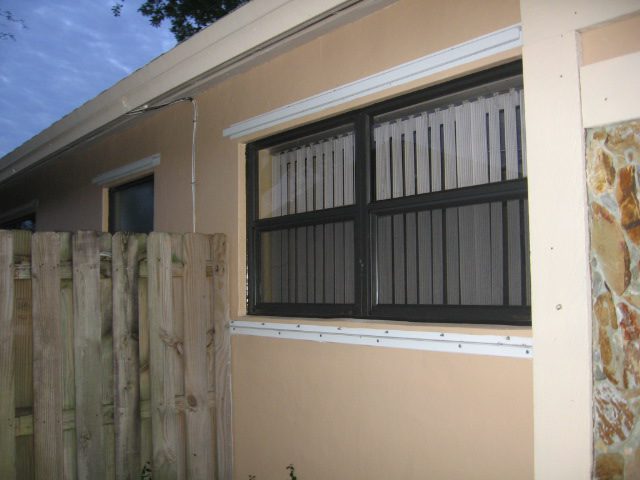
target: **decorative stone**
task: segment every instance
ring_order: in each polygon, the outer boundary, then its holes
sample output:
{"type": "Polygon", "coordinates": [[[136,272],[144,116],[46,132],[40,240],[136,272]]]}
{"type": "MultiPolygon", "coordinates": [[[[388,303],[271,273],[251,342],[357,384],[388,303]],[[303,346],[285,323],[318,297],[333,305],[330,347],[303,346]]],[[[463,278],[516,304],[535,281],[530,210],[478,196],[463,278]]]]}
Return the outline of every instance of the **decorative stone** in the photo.
{"type": "Polygon", "coordinates": [[[618,328],[615,306],[612,295],[609,291],[598,296],[594,305],[594,312],[601,328],[605,328],[609,326],[614,330],[618,328]]]}
{"type": "Polygon", "coordinates": [[[629,165],[619,170],[616,192],[616,199],[619,205],[621,216],[621,224],[626,231],[630,239],[636,244],[640,244],[640,206],[637,198],[636,183],[635,177],[636,175],[636,169],[634,165],[629,165]]]}
{"type": "Polygon", "coordinates": [[[636,149],[640,144],[640,140],[636,134],[636,132],[640,133],[640,122],[632,121],[623,125],[619,125],[613,128],[608,132],[605,144],[609,149],[618,154],[623,155],[627,149],[636,149]]]}
{"type": "Polygon", "coordinates": [[[618,308],[621,315],[621,319],[620,324],[624,333],[624,338],[626,342],[632,342],[640,339],[640,326],[638,320],[638,312],[633,308],[622,302],[618,304],[618,308]]]}
{"type": "Polygon", "coordinates": [[[625,471],[627,478],[632,479],[640,479],[640,448],[636,448],[631,455],[628,456],[625,467],[625,471]]]}
{"type": "Polygon", "coordinates": [[[614,293],[621,295],[629,284],[631,278],[629,265],[630,261],[629,251],[621,228],[617,223],[613,215],[601,205],[594,202],[592,208],[591,243],[607,285],[614,293]]]}
{"type": "Polygon", "coordinates": [[[587,178],[590,186],[596,194],[601,194],[610,189],[614,183],[616,174],[616,171],[611,158],[610,155],[601,148],[599,148],[589,154],[587,169],[587,178]]]}
{"type": "Polygon", "coordinates": [[[640,309],[640,295],[627,293],[623,298],[627,302],[635,307],[640,309]]]}
{"type": "Polygon", "coordinates": [[[637,341],[625,344],[624,350],[625,354],[624,359],[623,382],[625,389],[635,389],[640,387],[640,346],[637,341]]]}
{"type": "Polygon", "coordinates": [[[599,480],[624,480],[624,460],[623,456],[617,453],[604,453],[606,454],[601,454],[596,457],[595,468],[595,478],[599,480]]]}
{"type": "Polygon", "coordinates": [[[615,377],[615,368],[612,368],[613,353],[612,352],[611,343],[606,329],[601,327],[598,333],[598,340],[600,357],[604,374],[613,384],[617,385],[618,381],[615,377]]]}
{"type": "Polygon", "coordinates": [[[592,136],[593,140],[598,141],[604,141],[606,140],[608,136],[605,130],[603,129],[599,129],[601,130],[595,130],[592,136]]]}
{"type": "Polygon", "coordinates": [[[635,416],[626,403],[625,398],[612,385],[605,381],[596,385],[594,389],[594,399],[596,432],[599,438],[607,445],[611,445],[626,440],[629,436],[633,428],[635,420],[635,416]]]}

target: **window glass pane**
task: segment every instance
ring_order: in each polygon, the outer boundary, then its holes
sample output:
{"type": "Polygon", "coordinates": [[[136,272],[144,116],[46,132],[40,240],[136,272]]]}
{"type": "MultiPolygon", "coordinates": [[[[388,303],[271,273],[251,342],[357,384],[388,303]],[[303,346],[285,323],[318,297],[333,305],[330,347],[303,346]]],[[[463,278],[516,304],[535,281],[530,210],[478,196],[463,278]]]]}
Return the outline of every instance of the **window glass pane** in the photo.
{"type": "Polygon", "coordinates": [[[523,128],[523,92],[521,88],[512,88],[505,92],[481,97],[468,91],[466,97],[457,96],[447,99],[448,103],[426,104],[427,109],[419,110],[415,107],[376,118],[373,132],[376,182],[375,199],[382,200],[527,177],[523,128]]]}
{"type": "Polygon", "coordinates": [[[110,194],[109,216],[110,224],[110,232],[116,232],[121,231],[125,232],[148,233],[153,230],[154,202],[154,184],[153,177],[149,177],[142,180],[127,184],[111,189],[110,194]]]}
{"type": "Polygon", "coordinates": [[[377,275],[377,304],[466,305],[497,305],[530,306],[529,263],[529,250],[527,224],[527,200],[516,200],[505,201],[379,216],[375,222],[377,275]]]}
{"type": "Polygon", "coordinates": [[[271,148],[261,150],[258,155],[259,171],[259,218],[276,217],[291,214],[308,212],[354,204],[354,132],[346,129],[338,129],[318,136],[271,148]]]}
{"type": "Polygon", "coordinates": [[[354,222],[348,221],[315,225],[264,232],[260,235],[261,253],[261,267],[260,298],[262,302],[273,303],[345,304],[354,303],[354,222]]]}

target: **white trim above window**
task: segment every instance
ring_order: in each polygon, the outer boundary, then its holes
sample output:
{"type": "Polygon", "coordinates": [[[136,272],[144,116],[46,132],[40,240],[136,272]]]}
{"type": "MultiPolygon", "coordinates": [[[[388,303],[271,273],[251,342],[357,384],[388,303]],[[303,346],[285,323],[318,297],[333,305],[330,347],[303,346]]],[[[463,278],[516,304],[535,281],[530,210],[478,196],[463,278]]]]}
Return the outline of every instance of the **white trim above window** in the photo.
{"type": "Polygon", "coordinates": [[[114,185],[136,177],[140,177],[153,172],[153,169],[160,164],[160,154],[156,154],[103,173],[95,177],[92,181],[92,183],[100,186],[106,187],[114,185]]]}
{"type": "Polygon", "coordinates": [[[522,28],[520,23],[512,26],[484,35],[375,74],[335,88],[234,124],[223,130],[223,135],[233,139],[258,132],[292,120],[352,101],[356,99],[424,78],[442,71],[522,46],[522,28]]]}

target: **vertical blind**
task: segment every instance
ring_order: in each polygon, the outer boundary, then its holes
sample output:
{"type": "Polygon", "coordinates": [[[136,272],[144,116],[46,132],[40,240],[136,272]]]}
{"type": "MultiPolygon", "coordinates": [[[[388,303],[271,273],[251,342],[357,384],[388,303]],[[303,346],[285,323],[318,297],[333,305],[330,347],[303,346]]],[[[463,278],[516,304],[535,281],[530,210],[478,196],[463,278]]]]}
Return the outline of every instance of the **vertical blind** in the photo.
{"type": "MultiPolygon", "coordinates": [[[[451,202],[429,207],[428,194],[524,179],[527,173],[522,89],[513,88],[505,92],[420,111],[418,106],[397,114],[388,114],[374,119],[371,135],[372,202],[386,201],[424,194],[425,206],[387,213],[369,212],[373,305],[453,305],[530,306],[528,219],[526,193],[516,198],[484,200],[480,203],[451,202]]],[[[339,221],[319,218],[306,225],[276,225],[259,233],[260,257],[259,299],[267,303],[348,304],[355,303],[355,220],[339,221]]],[[[260,168],[260,217],[274,218],[355,204],[355,133],[342,131],[263,151],[267,162],[260,168]]]]}
{"type": "Polygon", "coordinates": [[[291,148],[270,154],[271,172],[271,210],[268,216],[275,217],[291,214],[313,211],[354,204],[354,136],[351,132],[344,134],[291,148]]]}
{"type": "MultiPolygon", "coordinates": [[[[524,198],[512,200],[378,216],[375,223],[376,289],[376,304],[487,305],[530,305],[528,223],[528,203],[524,198]]],[[[524,178],[526,174],[526,157],[524,143],[522,90],[513,89],[508,92],[431,111],[427,111],[374,124],[376,188],[376,200],[383,200],[524,178]]]]}
{"type": "Polygon", "coordinates": [[[261,234],[263,284],[262,282],[262,301],[277,303],[310,303],[349,304],[354,302],[354,223],[349,221],[308,226],[265,232],[261,234]]]}
{"type": "Polygon", "coordinates": [[[431,111],[422,112],[406,117],[378,123],[374,126],[376,190],[376,199],[380,200],[433,192],[526,177],[526,158],[522,125],[523,113],[523,90],[512,89],[508,92],[431,111]]]}

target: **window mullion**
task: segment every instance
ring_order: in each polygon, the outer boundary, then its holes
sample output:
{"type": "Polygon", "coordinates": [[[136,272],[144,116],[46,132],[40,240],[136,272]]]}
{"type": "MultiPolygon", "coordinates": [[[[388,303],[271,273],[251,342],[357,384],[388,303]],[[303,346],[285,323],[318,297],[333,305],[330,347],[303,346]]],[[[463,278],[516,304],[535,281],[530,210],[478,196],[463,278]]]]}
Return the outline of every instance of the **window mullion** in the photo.
{"type": "Polygon", "coordinates": [[[355,201],[358,211],[356,220],[355,251],[356,272],[355,279],[355,295],[358,312],[358,316],[367,316],[371,306],[371,248],[369,239],[374,237],[370,234],[369,216],[367,206],[371,199],[371,185],[370,181],[371,175],[371,120],[369,115],[363,113],[357,116],[355,127],[355,155],[356,159],[355,170],[355,201]]]}
{"type": "Polygon", "coordinates": [[[258,216],[258,150],[252,145],[247,145],[246,152],[246,182],[247,202],[246,206],[247,224],[247,239],[248,265],[249,275],[247,287],[247,312],[252,314],[258,300],[259,282],[262,275],[260,271],[259,242],[259,234],[255,226],[255,222],[258,216]]]}

